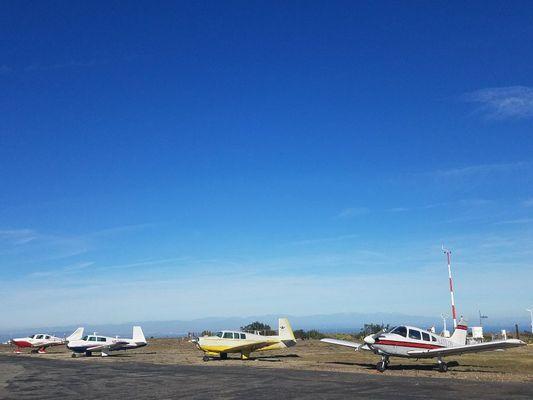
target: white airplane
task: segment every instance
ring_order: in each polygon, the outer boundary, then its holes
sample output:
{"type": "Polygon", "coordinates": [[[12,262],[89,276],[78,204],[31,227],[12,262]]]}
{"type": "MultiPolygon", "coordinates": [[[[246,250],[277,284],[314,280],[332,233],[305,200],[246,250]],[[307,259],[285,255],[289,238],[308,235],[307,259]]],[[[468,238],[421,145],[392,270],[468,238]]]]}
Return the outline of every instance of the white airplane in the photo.
{"type": "Polygon", "coordinates": [[[240,353],[242,359],[244,360],[249,358],[251,352],[281,349],[293,346],[297,343],[290,324],[287,318],[280,318],[278,322],[279,326],[279,335],[267,336],[238,331],[222,331],[213,336],[205,336],[191,340],[204,354],[203,361],[209,361],[211,357],[220,356],[221,359],[226,359],[229,353],[240,353]]]}
{"type": "Polygon", "coordinates": [[[147,342],[140,326],[133,326],[132,339],[124,338],[100,336],[95,333],[92,335],[87,335],[77,340],[68,341],[67,348],[73,351],[72,357],[76,357],[78,353],[85,353],[86,356],[91,357],[93,352],[100,352],[102,356],[108,356],[110,352],[114,351],[134,349],[146,346],[147,342]]]}
{"type": "Polygon", "coordinates": [[[376,334],[365,336],[363,344],[342,340],[325,338],[320,341],[332,344],[354,348],[356,350],[367,350],[381,356],[381,361],[376,364],[377,371],[384,372],[388,366],[390,357],[423,358],[437,358],[439,371],[446,372],[449,366],[441,359],[446,356],[475,352],[489,351],[527,345],[522,340],[512,339],[471,344],[466,345],[467,327],[462,319],[457,326],[452,336],[447,338],[416,327],[402,326],[395,327],[386,332],[382,331],[376,334]]]}
{"type": "Polygon", "coordinates": [[[72,334],[66,338],[60,338],[52,335],[46,334],[35,334],[27,337],[21,338],[15,338],[10,340],[10,344],[15,345],[16,347],[15,353],[19,354],[21,353],[20,348],[31,348],[31,353],[46,354],[46,348],[54,346],[62,345],[66,343],[71,340],[75,340],[80,338],[83,334],[83,328],[79,328],[72,334]]]}

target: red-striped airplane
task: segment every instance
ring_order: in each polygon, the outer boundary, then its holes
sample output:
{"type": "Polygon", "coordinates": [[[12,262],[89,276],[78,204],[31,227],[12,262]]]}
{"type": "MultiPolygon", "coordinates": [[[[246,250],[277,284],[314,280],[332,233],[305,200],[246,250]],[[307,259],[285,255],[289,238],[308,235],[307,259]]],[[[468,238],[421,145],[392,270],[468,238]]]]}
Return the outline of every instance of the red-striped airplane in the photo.
{"type": "Polygon", "coordinates": [[[381,361],[376,364],[377,371],[384,372],[388,366],[390,357],[425,358],[437,358],[439,371],[446,372],[449,366],[443,361],[443,357],[451,355],[457,355],[465,353],[488,351],[526,345],[522,340],[513,339],[494,341],[472,344],[466,344],[467,332],[467,325],[461,319],[450,339],[420,328],[408,326],[398,326],[391,329],[387,332],[383,331],[376,334],[365,336],[363,344],[342,340],[326,338],[321,340],[327,343],[349,347],[359,350],[367,350],[381,356],[381,361]]]}

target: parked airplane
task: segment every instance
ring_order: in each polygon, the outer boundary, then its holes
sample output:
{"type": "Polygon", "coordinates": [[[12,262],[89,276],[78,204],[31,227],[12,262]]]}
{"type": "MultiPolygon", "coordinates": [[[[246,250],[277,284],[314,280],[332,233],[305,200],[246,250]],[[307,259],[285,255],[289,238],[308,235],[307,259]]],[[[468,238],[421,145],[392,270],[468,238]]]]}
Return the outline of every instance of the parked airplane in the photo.
{"type": "Polygon", "coordinates": [[[27,337],[21,338],[15,338],[10,340],[10,343],[17,347],[14,353],[21,354],[20,348],[31,348],[31,353],[46,354],[46,348],[54,346],[62,345],[71,340],[75,340],[80,338],[83,334],[83,328],[79,328],[67,338],[60,338],[52,335],[46,334],[35,334],[27,337]]]}
{"type": "Polygon", "coordinates": [[[108,356],[110,352],[115,351],[133,349],[143,347],[147,345],[146,339],[140,326],[134,326],[133,329],[132,339],[124,338],[100,336],[95,333],[92,335],[87,335],[77,340],[69,341],[67,348],[73,351],[72,357],[76,357],[78,353],[85,353],[86,356],[92,356],[92,352],[100,352],[102,356],[108,356]]]}
{"type": "Polygon", "coordinates": [[[356,350],[369,350],[381,356],[381,361],[376,364],[377,371],[384,372],[389,364],[389,357],[426,358],[437,358],[439,371],[444,372],[448,371],[448,366],[441,358],[451,355],[459,355],[464,353],[488,351],[526,345],[522,340],[512,339],[466,345],[467,325],[461,320],[450,338],[446,338],[428,331],[419,328],[408,326],[401,326],[395,327],[386,332],[382,331],[376,334],[365,336],[363,344],[348,341],[325,338],[322,342],[354,348],[356,350]]]}
{"type": "Polygon", "coordinates": [[[281,349],[293,346],[297,343],[290,324],[287,318],[280,318],[278,322],[279,326],[279,330],[278,335],[272,336],[266,336],[238,331],[222,331],[213,336],[205,336],[191,340],[198,348],[204,352],[203,360],[208,362],[211,357],[220,356],[221,359],[226,359],[229,353],[240,353],[242,360],[248,359],[251,353],[257,351],[264,351],[281,349]]]}

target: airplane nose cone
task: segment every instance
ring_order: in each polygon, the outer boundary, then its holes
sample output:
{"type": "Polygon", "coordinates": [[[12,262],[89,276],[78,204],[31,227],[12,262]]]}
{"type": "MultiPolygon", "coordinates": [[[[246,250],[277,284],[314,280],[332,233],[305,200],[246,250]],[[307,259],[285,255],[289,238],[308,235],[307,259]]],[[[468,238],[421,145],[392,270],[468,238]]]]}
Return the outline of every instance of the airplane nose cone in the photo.
{"type": "Polygon", "coordinates": [[[373,335],[369,335],[364,338],[364,342],[371,345],[375,343],[375,339],[374,339],[373,335]]]}

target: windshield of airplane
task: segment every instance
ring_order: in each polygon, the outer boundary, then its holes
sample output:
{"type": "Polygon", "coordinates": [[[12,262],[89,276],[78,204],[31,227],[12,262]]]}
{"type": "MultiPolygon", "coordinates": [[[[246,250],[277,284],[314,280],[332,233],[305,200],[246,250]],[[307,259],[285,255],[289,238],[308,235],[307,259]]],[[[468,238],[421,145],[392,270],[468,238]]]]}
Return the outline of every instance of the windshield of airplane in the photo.
{"type": "Polygon", "coordinates": [[[87,335],[85,336],[83,336],[81,340],[86,341],[88,337],[87,335]]]}
{"type": "Polygon", "coordinates": [[[218,332],[214,335],[217,337],[222,338],[223,333],[222,332],[218,332]]]}
{"type": "Polygon", "coordinates": [[[396,334],[400,335],[404,337],[407,337],[407,328],[403,326],[401,326],[394,328],[390,333],[396,334]]]}

